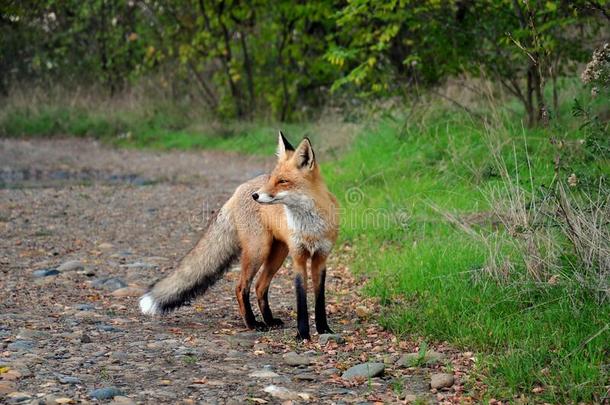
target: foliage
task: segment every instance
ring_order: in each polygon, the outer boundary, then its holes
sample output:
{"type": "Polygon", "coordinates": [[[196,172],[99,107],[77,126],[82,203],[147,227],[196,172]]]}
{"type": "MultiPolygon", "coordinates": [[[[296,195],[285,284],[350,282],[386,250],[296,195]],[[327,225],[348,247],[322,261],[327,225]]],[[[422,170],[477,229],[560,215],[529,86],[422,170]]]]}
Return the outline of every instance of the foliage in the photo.
{"type": "Polygon", "coordinates": [[[397,0],[386,2],[372,0],[291,2],[287,1],[192,0],[166,1],[142,0],[95,0],[86,2],[46,0],[42,2],[4,2],[0,7],[0,70],[7,73],[0,78],[0,91],[6,96],[14,86],[22,83],[46,86],[57,83],[74,88],[84,85],[101,85],[111,97],[146,77],[156,77],[160,88],[179,101],[200,102],[217,116],[245,119],[271,117],[281,121],[308,117],[337,98],[352,101],[355,96],[406,97],[416,88],[436,85],[448,77],[462,73],[483,74],[496,80],[525,105],[529,123],[534,125],[550,111],[544,96],[545,83],[571,71],[589,53],[600,28],[607,25],[608,2],[604,1],[477,1],[397,0]]]}
{"type": "Polygon", "coordinates": [[[585,136],[578,120],[568,118],[560,126],[550,129],[525,129],[499,117],[495,127],[487,128],[460,113],[437,110],[412,117],[405,127],[399,118],[387,119],[363,132],[345,157],[325,171],[332,190],[338,193],[343,208],[342,237],[356,255],[351,268],[370,278],[366,288],[385,305],[384,325],[398,332],[446,342],[482,353],[476,362],[487,388],[481,403],[493,398],[511,401],[521,397],[524,403],[603,402],[607,387],[607,344],[610,335],[607,276],[608,250],[607,230],[608,184],[598,192],[598,205],[587,203],[590,191],[586,183],[569,184],[570,193],[552,187],[554,180],[568,184],[572,173],[578,178],[597,177],[609,172],[610,160],[601,158],[590,164],[576,164],[576,159],[589,160],[579,141],[585,136]],[[549,134],[561,129],[563,148],[581,150],[570,155],[572,165],[556,168],[557,144],[549,141],[549,134]],[[538,194],[525,191],[536,190],[555,199],[551,210],[539,210],[538,194]],[[553,238],[555,244],[527,244],[533,234],[553,238]],[[541,269],[539,258],[554,259],[551,266],[541,269]],[[506,168],[500,169],[494,153],[498,153],[506,168]],[[494,273],[489,266],[491,257],[498,265],[494,273]],[[557,211],[561,204],[569,212],[567,216],[557,211]],[[576,223],[577,233],[565,228],[576,223]],[[527,217],[519,222],[519,214],[527,217]]]}
{"type": "Polygon", "coordinates": [[[425,85],[435,84],[449,76],[465,72],[488,77],[498,82],[524,105],[530,126],[542,121],[548,121],[549,107],[544,95],[545,81],[552,80],[554,88],[553,108],[557,110],[556,78],[575,70],[575,62],[583,62],[588,55],[584,50],[583,41],[590,41],[607,22],[593,17],[589,2],[537,1],[453,1],[441,2],[433,0],[380,2],[373,0],[350,1],[339,13],[337,23],[341,29],[327,53],[327,60],[346,71],[345,76],[335,82],[333,88],[348,84],[354,84],[372,93],[405,94],[405,87],[415,83],[425,85]]]}

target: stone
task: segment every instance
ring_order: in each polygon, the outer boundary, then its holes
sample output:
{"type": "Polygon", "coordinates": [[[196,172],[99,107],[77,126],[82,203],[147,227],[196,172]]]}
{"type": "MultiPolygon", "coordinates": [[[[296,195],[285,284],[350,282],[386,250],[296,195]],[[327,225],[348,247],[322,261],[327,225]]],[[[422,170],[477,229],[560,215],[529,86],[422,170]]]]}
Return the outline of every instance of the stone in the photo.
{"type": "Polygon", "coordinates": [[[46,332],[33,329],[32,329],[21,328],[18,332],[16,338],[16,339],[21,340],[32,340],[37,339],[46,338],[50,335],[46,332]]]}
{"type": "Polygon", "coordinates": [[[89,395],[93,398],[101,400],[109,399],[113,399],[114,397],[123,395],[122,391],[116,387],[112,386],[110,387],[105,387],[96,389],[91,391],[89,395]]]}
{"type": "Polygon", "coordinates": [[[354,366],[345,371],[342,375],[342,379],[348,379],[360,377],[369,378],[375,377],[383,374],[385,367],[383,363],[368,362],[360,364],[354,366]]]}
{"type": "Polygon", "coordinates": [[[79,271],[84,270],[84,264],[81,262],[77,260],[71,260],[63,263],[56,269],[60,272],[62,272],[79,271]]]}
{"type": "Polygon", "coordinates": [[[12,392],[6,395],[9,404],[21,404],[32,399],[32,395],[29,393],[25,392],[21,392],[15,391],[17,392],[12,392]]]}
{"type": "Polygon", "coordinates": [[[443,362],[447,357],[442,353],[431,350],[428,350],[423,356],[418,353],[407,353],[402,356],[396,361],[396,365],[402,367],[412,367],[421,364],[431,365],[436,364],[443,362]]]}
{"type": "Polygon", "coordinates": [[[125,396],[122,396],[118,395],[120,396],[115,396],[112,402],[110,402],[110,405],[134,405],[137,403],[136,402],[129,398],[125,396]]]}
{"type": "Polygon", "coordinates": [[[53,403],[58,405],[71,404],[76,403],[76,401],[70,398],[66,397],[57,397],[52,401],[54,402],[46,401],[46,404],[51,404],[53,403]]]}
{"type": "Polygon", "coordinates": [[[118,332],[119,330],[119,329],[111,325],[101,323],[97,325],[97,329],[101,331],[108,332],[118,332]]]}
{"type": "Polygon", "coordinates": [[[17,387],[15,382],[11,381],[2,380],[1,382],[0,380],[0,396],[2,396],[10,393],[15,391],[17,387]]]}
{"type": "Polygon", "coordinates": [[[451,387],[454,383],[454,378],[453,374],[441,373],[431,374],[430,387],[433,389],[447,388],[451,387]]]}
{"type": "Polygon", "coordinates": [[[92,287],[105,289],[110,291],[114,291],[129,286],[125,282],[120,279],[115,277],[110,277],[112,278],[107,278],[99,279],[93,282],[92,287]]]}
{"type": "Polygon", "coordinates": [[[405,403],[412,403],[416,402],[421,399],[416,395],[414,394],[406,394],[403,399],[405,403]]]}
{"type": "Polygon", "coordinates": [[[282,400],[299,400],[300,398],[299,394],[284,387],[274,385],[270,385],[266,387],[265,386],[264,391],[269,394],[273,397],[282,400]]]}
{"type": "Polygon", "coordinates": [[[231,346],[235,348],[241,347],[250,348],[254,347],[255,341],[259,335],[255,332],[243,332],[245,333],[240,333],[229,337],[228,340],[231,346]]]}
{"type": "Polygon", "coordinates": [[[80,339],[80,342],[83,343],[92,343],[92,340],[90,336],[84,333],[83,333],[80,339]]]}
{"type": "Polygon", "coordinates": [[[35,346],[35,342],[30,340],[18,340],[14,342],[9,344],[8,343],[7,349],[10,351],[31,351],[35,346]]]}
{"type": "Polygon", "coordinates": [[[314,381],[318,380],[318,376],[316,374],[310,373],[299,373],[301,374],[297,374],[293,377],[295,380],[304,381],[314,381]]]}
{"type": "Polygon", "coordinates": [[[135,262],[133,263],[120,266],[131,270],[153,270],[158,268],[159,266],[154,264],[143,262],[135,262]]]}
{"type": "Polygon", "coordinates": [[[98,248],[102,250],[109,250],[113,249],[114,246],[110,243],[105,242],[98,245],[98,248]]]}
{"type": "Polygon", "coordinates": [[[77,304],[73,307],[77,310],[80,311],[91,311],[95,310],[95,307],[93,305],[89,304],[77,304]]]}
{"type": "Polygon", "coordinates": [[[319,342],[322,346],[326,345],[329,341],[333,341],[339,344],[345,343],[345,339],[339,334],[322,334],[320,335],[319,336],[319,342]]]}
{"type": "Polygon", "coordinates": [[[321,374],[327,376],[339,375],[340,374],[340,370],[336,368],[332,367],[331,368],[325,369],[321,371],[321,374]]]}
{"type": "Polygon", "coordinates": [[[359,318],[364,319],[368,318],[370,316],[371,312],[369,308],[365,306],[357,306],[355,309],[356,314],[359,318]]]}
{"type": "Polygon", "coordinates": [[[8,381],[15,381],[21,378],[22,374],[18,371],[13,369],[9,369],[9,370],[1,374],[2,379],[8,381]]]}
{"type": "Polygon", "coordinates": [[[56,269],[54,268],[49,268],[45,269],[37,270],[32,273],[34,277],[39,278],[47,277],[51,276],[55,276],[61,273],[56,269]]]}
{"type": "Polygon", "coordinates": [[[262,370],[258,370],[250,373],[248,377],[261,378],[274,378],[281,377],[276,373],[270,370],[264,369],[262,370]]]}
{"type": "Polygon", "coordinates": [[[60,383],[64,384],[68,384],[72,385],[79,384],[81,383],[80,379],[76,377],[59,374],[57,376],[60,383]]]}
{"type": "Polygon", "coordinates": [[[290,352],[283,355],[283,360],[284,358],[285,363],[291,366],[308,366],[311,362],[310,358],[306,356],[297,354],[296,352],[290,352]]]}
{"type": "Polygon", "coordinates": [[[148,291],[144,288],[140,287],[132,287],[128,286],[128,287],[121,288],[114,290],[111,294],[112,296],[119,297],[138,297],[146,293],[148,291]]]}

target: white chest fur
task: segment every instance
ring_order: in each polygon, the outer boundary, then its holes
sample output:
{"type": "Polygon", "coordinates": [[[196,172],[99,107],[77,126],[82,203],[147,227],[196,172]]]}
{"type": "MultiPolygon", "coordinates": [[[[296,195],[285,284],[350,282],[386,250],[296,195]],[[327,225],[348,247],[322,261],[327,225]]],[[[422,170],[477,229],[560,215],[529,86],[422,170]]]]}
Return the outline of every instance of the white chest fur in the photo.
{"type": "Polygon", "coordinates": [[[291,238],[292,248],[306,250],[312,255],[317,252],[327,254],[332,248],[332,242],[325,237],[328,230],[328,223],[312,206],[307,209],[284,206],[288,228],[291,232],[291,238]]]}

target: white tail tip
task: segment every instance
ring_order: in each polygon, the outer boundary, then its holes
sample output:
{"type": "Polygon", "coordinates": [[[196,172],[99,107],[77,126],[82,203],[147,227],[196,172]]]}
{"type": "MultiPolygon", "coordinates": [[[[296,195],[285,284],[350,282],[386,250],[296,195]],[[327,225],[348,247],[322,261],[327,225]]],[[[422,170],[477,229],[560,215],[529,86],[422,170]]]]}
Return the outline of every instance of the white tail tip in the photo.
{"type": "Polygon", "coordinates": [[[140,309],[143,314],[150,315],[154,315],[159,314],[158,305],[153,297],[149,292],[139,299],[139,303],[140,309]]]}

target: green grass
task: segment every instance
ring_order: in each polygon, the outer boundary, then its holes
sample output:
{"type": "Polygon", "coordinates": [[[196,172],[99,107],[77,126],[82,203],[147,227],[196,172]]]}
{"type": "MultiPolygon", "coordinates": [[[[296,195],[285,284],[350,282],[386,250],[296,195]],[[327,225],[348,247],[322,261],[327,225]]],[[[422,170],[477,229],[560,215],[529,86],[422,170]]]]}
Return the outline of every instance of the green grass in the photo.
{"type": "MultiPolygon", "coordinates": [[[[207,149],[228,150],[252,154],[267,155],[274,153],[277,128],[270,125],[258,123],[225,123],[210,125],[202,125],[177,111],[155,108],[150,111],[99,111],[83,108],[59,107],[43,104],[34,108],[10,107],[0,114],[0,137],[47,137],[70,136],[96,138],[110,144],[125,147],[157,149],[207,149]]],[[[308,134],[310,128],[306,125],[283,124],[281,128],[296,138],[308,134]]]]}
{"type": "MultiPolygon", "coordinates": [[[[535,188],[549,186],[555,178],[555,156],[561,152],[567,165],[559,174],[565,176],[575,169],[579,178],[591,178],[610,173],[607,158],[592,161],[583,151],[559,150],[548,139],[558,132],[567,145],[586,136],[576,123],[565,122],[546,130],[526,130],[507,120],[490,131],[460,114],[439,113],[405,129],[398,120],[388,120],[366,130],[357,140],[348,154],[325,170],[331,187],[338,195],[343,206],[342,239],[354,246],[355,258],[352,268],[371,277],[365,290],[385,304],[382,324],[401,334],[420,336],[438,341],[446,341],[483,354],[477,367],[488,387],[486,397],[510,399],[522,394],[534,401],[561,403],[568,401],[600,401],[608,384],[608,350],[610,309],[607,303],[601,307],[580,285],[539,285],[521,276],[503,284],[482,272],[488,253],[485,245],[446,220],[439,210],[464,218],[475,213],[491,211],[487,190],[502,184],[495,159],[490,155],[490,143],[503,145],[502,155],[509,172],[533,182],[535,188]],[[532,394],[532,388],[544,386],[542,394],[532,394]]],[[[515,259],[508,236],[487,224],[477,228],[481,234],[498,239],[508,257],[515,259]]]]}

